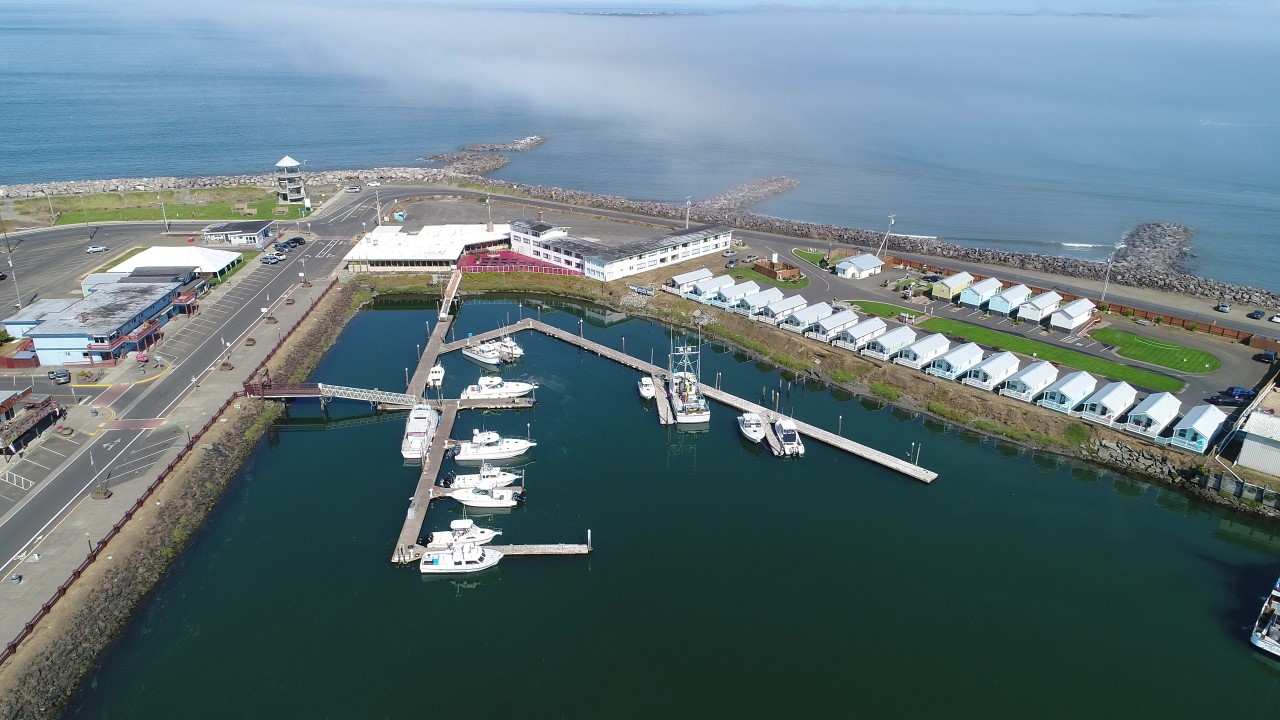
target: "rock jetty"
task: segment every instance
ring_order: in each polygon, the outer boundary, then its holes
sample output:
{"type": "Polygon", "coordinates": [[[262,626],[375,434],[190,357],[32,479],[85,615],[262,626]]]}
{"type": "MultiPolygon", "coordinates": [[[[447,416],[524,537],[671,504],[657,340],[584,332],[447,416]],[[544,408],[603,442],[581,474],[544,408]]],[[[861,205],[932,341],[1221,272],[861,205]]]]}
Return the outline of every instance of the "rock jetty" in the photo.
{"type": "Polygon", "coordinates": [[[463,151],[480,152],[523,152],[531,150],[546,142],[549,138],[545,136],[532,135],[509,142],[500,144],[472,144],[464,147],[463,151]]]}
{"type": "Polygon", "coordinates": [[[795,188],[799,185],[799,181],[785,176],[774,176],[755,180],[694,204],[701,211],[732,210],[739,209],[795,188]]]}
{"type": "Polygon", "coordinates": [[[439,153],[423,158],[427,161],[444,164],[446,171],[460,175],[469,175],[480,176],[497,170],[510,163],[510,159],[504,156],[479,153],[475,152],[450,152],[448,153],[439,153]]]}

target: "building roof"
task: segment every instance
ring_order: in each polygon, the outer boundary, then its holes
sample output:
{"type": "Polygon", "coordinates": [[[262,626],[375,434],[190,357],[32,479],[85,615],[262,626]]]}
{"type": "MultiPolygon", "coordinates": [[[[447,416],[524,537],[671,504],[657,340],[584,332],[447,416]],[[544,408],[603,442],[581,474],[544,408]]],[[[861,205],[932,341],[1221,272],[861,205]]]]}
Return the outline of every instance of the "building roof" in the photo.
{"type": "Polygon", "coordinates": [[[5,319],[5,323],[20,323],[27,324],[36,323],[42,320],[47,316],[61,312],[78,302],[81,298],[46,298],[32,302],[5,319]]]}
{"type": "Polygon", "coordinates": [[[837,263],[837,269],[841,269],[845,267],[853,267],[860,271],[868,271],[883,266],[885,263],[874,255],[867,253],[846,258],[837,263]]]}
{"type": "Polygon", "coordinates": [[[42,322],[27,333],[31,337],[54,336],[104,336],[116,331],[163,297],[179,287],[180,283],[144,283],[128,284],[112,283],[99,285],[95,291],[60,312],[47,315],[42,322]]]}
{"type": "Polygon", "coordinates": [[[1181,407],[1181,402],[1172,394],[1168,392],[1162,392],[1149,395],[1143,400],[1130,412],[1130,416],[1139,414],[1144,415],[1162,426],[1172,422],[1179,414],[1181,407]]]}
{"type": "Polygon", "coordinates": [[[807,305],[807,300],[802,296],[797,295],[785,297],[769,304],[766,309],[774,313],[790,310],[797,308],[801,308],[807,305]]]}
{"type": "Polygon", "coordinates": [[[256,234],[276,222],[275,220],[260,220],[256,221],[242,221],[218,223],[212,224],[202,229],[203,234],[256,234]]]}
{"type": "Polygon", "coordinates": [[[110,272],[132,273],[141,268],[178,268],[195,267],[198,273],[218,273],[244,258],[240,253],[201,247],[172,247],[156,246],[125,259],[118,264],[110,268],[110,272]]]}
{"type": "Polygon", "coordinates": [[[809,324],[833,314],[833,310],[829,304],[824,301],[815,305],[810,305],[798,310],[789,317],[787,321],[795,321],[792,323],[809,324]]]}
{"type": "Polygon", "coordinates": [[[1049,291],[1039,295],[1024,303],[1042,311],[1063,300],[1059,294],[1053,291],[1049,291]]]}
{"type": "Polygon", "coordinates": [[[1001,281],[995,278],[986,278],[986,279],[976,282],[964,291],[971,292],[983,297],[999,291],[1002,287],[1001,281]]]}
{"type": "MultiPolygon", "coordinates": [[[[879,336],[875,341],[887,349],[896,349],[904,347],[915,341],[917,337],[916,331],[907,325],[900,325],[879,336]]],[[[871,321],[869,320],[863,322],[866,323],[871,321]]]]}
{"type": "Polygon", "coordinates": [[[1056,391],[1065,397],[1079,400],[1091,394],[1097,385],[1097,379],[1085,371],[1076,371],[1060,378],[1046,389],[1046,392],[1056,391]]]}
{"type": "Polygon", "coordinates": [[[507,239],[510,229],[508,225],[496,224],[491,232],[485,223],[424,226],[419,232],[405,232],[401,225],[380,225],[365,235],[349,252],[345,259],[350,262],[414,260],[433,261],[456,261],[473,246],[489,244],[507,239]]]}
{"type": "Polygon", "coordinates": [[[513,220],[510,224],[512,230],[536,237],[553,230],[560,230],[566,232],[569,230],[569,226],[558,226],[539,220],[531,220],[521,219],[519,220],[513,220]]]}
{"type": "Polygon", "coordinates": [[[759,292],[759,285],[753,281],[746,281],[725,287],[719,289],[718,294],[727,300],[734,299],[738,299],[759,292]]]}
{"type": "Polygon", "coordinates": [[[742,299],[744,303],[757,307],[762,307],[783,298],[783,292],[778,288],[774,287],[770,287],[749,295],[742,299]]]}
{"type": "Polygon", "coordinates": [[[952,289],[956,287],[973,281],[973,276],[969,273],[963,271],[942,279],[938,283],[952,289]]]}
{"type": "Polygon", "coordinates": [[[1023,284],[1017,284],[1000,292],[996,297],[1007,303],[1011,306],[1021,304],[1025,299],[1031,295],[1030,289],[1023,284]]]}
{"type": "Polygon", "coordinates": [[[1008,351],[1004,351],[992,355],[984,359],[971,370],[986,372],[990,376],[1009,374],[1017,370],[1020,362],[1016,355],[1008,351]]]}
{"type": "Polygon", "coordinates": [[[695,228],[685,229],[666,234],[631,241],[618,245],[609,245],[600,240],[567,236],[546,238],[545,242],[567,251],[605,263],[610,263],[677,246],[689,242],[698,242],[721,234],[733,232],[728,226],[704,225],[695,228]]]}
{"type": "Polygon", "coordinates": [[[1076,318],[1082,315],[1090,314],[1096,306],[1088,299],[1081,298],[1060,307],[1055,314],[1060,314],[1068,318],[1076,318]]]}
{"type": "Polygon", "coordinates": [[[734,284],[734,279],[726,275],[722,275],[695,282],[693,290],[699,294],[704,295],[712,293],[722,288],[730,286],[734,284]]]}
{"type": "Polygon", "coordinates": [[[676,285],[684,285],[713,277],[713,273],[708,269],[704,267],[699,269],[671,277],[671,281],[676,285]]]}
{"type": "Polygon", "coordinates": [[[843,310],[822,318],[817,321],[818,329],[822,332],[829,333],[833,331],[858,323],[858,316],[855,312],[848,310],[843,310]]]}
{"type": "Polygon", "coordinates": [[[1191,409],[1177,424],[1174,429],[1175,433],[1179,430],[1185,428],[1190,428],[1200,435],[1207,438],[1212,437],[1218,430],[1227,417],[1226,413],[1216,406],[1211,404],[1201,404],[1191,409]]]}
{"type": "Polygon", "coordinates": [[[1280,441],[1280,418],[1274,415],[1255,410],[1250,413],[1242,426],[1242,430],[1249,435],[1254,435],[1273,440],[1280,441]]]}
{"type": "Polygon", "coordinates": [[[1037,361],[1020,370],[1010,378],[1011,382],[1016,380],[1029,387],[1038,388],[1047,386],[1057,378],[1058,370],[1052,363],[1045,361],[1037,361]]]}
{"type": "Polygon", "coordinates": [[[953,367],[970,367],[982,359],[983,353],[982,348],[975,343],[970,342],[952,348],[938,358],[938,362],[945,362],[949,364],[953,367]]]}
{"type": "Polygon", "coordinates": [[[1095,403],[1104,407],[1117,415],[1130,407],[1136,398],[1137,390],[1126,382],[1118,381],[1108,384],[1091,395],[1084,401],[1088,403],[1095,403]]]}
{"type": "Polygon", "coordinates": [[[286,155],[281,160],[276,163],[276,167],[284,168],[300,166],[302,164],[291,157],[286,155]]]}
{"type": "Polygon", "coordinates": [[[950,340],[944,335],[940,333],[933,333],[916,341],[906,348],[917,355],[924,355],[942,349],[947,349],[950,345],[950,340]]]}

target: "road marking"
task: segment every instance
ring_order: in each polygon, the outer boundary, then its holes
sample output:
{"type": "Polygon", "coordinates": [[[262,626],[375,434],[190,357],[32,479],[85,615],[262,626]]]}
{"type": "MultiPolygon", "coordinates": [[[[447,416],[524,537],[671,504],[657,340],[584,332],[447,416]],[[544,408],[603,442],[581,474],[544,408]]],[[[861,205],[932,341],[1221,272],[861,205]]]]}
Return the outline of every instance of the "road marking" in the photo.
{"type": "Polygon", "coordinates": [[[48,467],[34,461],[29,458],[23,458],[29,463],[35,465],[44,469],[48,471],[52,472],[52,469],[48,467]]]}

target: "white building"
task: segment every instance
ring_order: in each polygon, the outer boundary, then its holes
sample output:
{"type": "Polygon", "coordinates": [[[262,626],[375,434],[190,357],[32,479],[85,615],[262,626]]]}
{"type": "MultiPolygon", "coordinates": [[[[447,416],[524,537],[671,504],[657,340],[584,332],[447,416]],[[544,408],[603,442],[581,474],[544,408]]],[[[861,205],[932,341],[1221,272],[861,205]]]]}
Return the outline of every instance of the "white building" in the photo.
{"type": "Polygon", "coordinates": [[[949,380],[953,380],[978,364],[983,359],[983,350],[975,343],[966,343],[949,350],[934,360],[924,371],[927,374],[949,380]]]}
{"type": "Polygon", "coordinates": [[[494,225],[492,231],[486,223],[426,226],[416,232],[407,232],[400,225],[379,225],[364,235],[345,257],[346,268],[355,272],[395,272],[436,270],[445,271],[454,268],[463,254],[479,252],[508,245],[509,225],[494,225]]]}
{"type": "Polygon", "coordinates": [[[1079,415],[1082,419],[1109,426],[1114,425],[1128,409],[1133,406],[1137,393],[1136,389],[1126,382],[1119,381],[1110,383],[1094,393],[1083,402],[1079,415]]]}
{"type": "Polygon", "coordinates": [[[855,312],[848,310],[843,310],[817,320],[804,334],[808,337],[825,342],[830,342],[835,339],[841,331],[854,326],[859,323],[859,317],[855,312]]]}
{"type": "Polygon", "coordinates": [[[1024,285],[1018,284],[1003,291],[988,300],[988,309],[991,313],[1006,316],[1010,316],[1016,313],[1021,304],[1031,295],[1031,290],[1024,285]]]}
{"type": "Polygon", "coordinates": [[[260,247],[273,235],[274,220],[227,222],[209,225],[202,229],[202,236],[207,243],[222,243],[234,246],[251,246],[260,247]]]}
{"type": "Polygon", "coordinates": [[[189,267],[194,268],[196,273],[205,277],[220,278],[230,273],[243,262],[244,255],[240,253],[203,247],[177,247],[155,246],[127,258],[108,270],[110,274],[118,274],[122,277],[134,272],[140,268],[158,268],[189,267]]]}
{"type": "Polygon", "coordinates": [[[799,295],[785,297],[769,304],[754,317],[758,320],[770,324],[776,325],[790,315],[807,306],[807,300],[799,295]]]}
{"type": "Polygon", "coordinates": [[[1228,416],[1215,405],[1203,404],[1195,407],[1181,420],[1175,425],[1170,445],[1199,453],[1205,453],[1212,439],[1216,436],[1228,416]]]}
{"type": "Polygon", "coordinates": [[[802,333],[809,329],[820,320],[834,314],[834,310],[827,302],[821,302],[816,305],[809,305],[787,316],[779,323],[779,327],[793,332],[802,333]]]}
{"type": "Polygon", "coordinates": [[[1124,429],[1132,432],[1150,437],[1158,437],[1164,429],[1174,421],[1180,413],[1181,403],[1172,393],[1166,392],[1150,394],[1129,413],[1124,429]]]}
{"type": "Polygon", "coordinates": [[[559,227],[541,221],[517,220],[510,223],[510,238],[512,250],[521,254],[580,271],[588,277],[605,281],[615,280],[666,265],[723,251],[732,245],[732,229],[724,226],[705,225],[614,245],[592,238],[569,236],[567,227],[559,227]]]}
{"type": "Polygon", "coordinates": [[[935,333],[917,340],[899,351],[891,361],[917,370],[950,349],[950,340],[944,335],[940,333],[935,333]]]}
{"type": "Polygon", "coordinates": [[[999,389],[999,394],[1027,402],[1034,400],[1035,396],[1048,387],[1057,379],[1058,370],[1052,363],[1044,361],[1037,361],[1019,371],[1007,380],[1003,388],[999,389]]]}
{"type": "Polygon", "coordinates": [[[1050,327],[1067,332],[1072,332],[1084,325],[1089,321],[1096,306],[1090,300],[1081,298],[1064,305],[1050,316],[1050,327]]]}
{"type": "Polygon", "coordinates": [[[992,390],[999,384],[1017,372],[1021,361],[1012,352],[1004,351],[988,357],[966,372],[961,379],[961,383],[986,390],[992,390]]]}
{"type": "Polygon", "coordinates": [[[1280,475],[1280,417],[1254,410],[1250,413],[1242,427],[1242,444],[1236,464],[1274,475],[1280,475]]]}
{"type": "Polygon", "coordinates": [[[997,278],[987,278],[972,284],[960,293],[959,304],[977,309],[988,302],[991,298],[999,294],[1003,287],[1002,283],[997,278]]]}
{"type": "Polygon", "coordinates": [[[834,273],[841,277],[853,279],[864,279],[880,272],[884,264],[882,260],[871,254],[866,253],[846,258],[837,263],[834,268],[834,273]]]}
{"type": "Polygon", "coordinates": [[[873,339],[860,349],[861,354],[883,361],[891,360],[896,354],[913,343],[917,340],[917,332],[908,325],[900,325],[873,339]]]}
{"type": "Polygon", "coordinates": [[[686,293],[692,290],[695,283],[704,280],[712,278],[713,274],[708,268],[701,268],[696,270],[674,276],[668,281],[667,285],[679,291],[680,295],[686,293]]]}
{"type": "Polygon", "coordinates": [[[1017,319],[1026,321],[1039,323],[1052,314],[1057,308],[1062,299],[1058,292],[1048,291],[1037,296],[1019,306],[1017,319]]]}
{"type": "Polygon", "coordinates": [[[4,321],[9,332],[31,338],[42,365],[114,364],[131,352],[145,350],[159,340],[162,328],[178,309],[174,304],[181,294],[182,282],[100,283],[89,295],[69,302],[64,300],[33,304],[4,321]]]}
{"type": "Polygon", "coordinates": [[[720,288],[712,294],[709,299],[710,304],[724,308],[728,308],[738,303],[742,298],[759,292],[760,288],[753,280],[735,284],[720,288]]]}
{"type": "Polygon", "coordinates": [[[1040,406],[1066,413],[1070,413],[1093,392],[1097,384],[1097,379],[1085,371],[1076,371],[1065,376],[1052,383],[1044,392],[1043,396],[1036,404],[1040,406]]]}
{"type": "Polygon", "coordinates": [[[870,342],[886,333],[888,325],[879,317],[870,317],[840,331],[833,340],[833,344],[839,347],[850,350],[857,351],[870,342]]]}
{"type": "Polygon", "coordinates": [[[722,275],[695,282],[687,297],[706,303],[719,292],[718,291],[723,288],[729,287],[735,284],[734,279],[726,275],[722,275]]]}
{"type": "Polygon", "coordinates": [[[784,298],[782,291],[775,287],[770,287],[744,297],[732,308],[737,312],[750,316],[760,313],[770,304],[784,298]]]}

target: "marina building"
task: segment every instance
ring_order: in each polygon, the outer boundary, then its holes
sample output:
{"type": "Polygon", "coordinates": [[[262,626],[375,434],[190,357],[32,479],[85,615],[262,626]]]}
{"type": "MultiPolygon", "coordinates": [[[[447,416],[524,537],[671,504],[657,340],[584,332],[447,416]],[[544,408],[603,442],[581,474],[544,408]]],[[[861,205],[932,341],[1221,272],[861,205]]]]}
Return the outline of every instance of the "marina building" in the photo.
{"type": "Polygon", "coordinates": [[[790,315],[807,306],[807,300],[799,295],[785,297],[766,306],[755,318],[763,322],[776,325],[790,315]]]}
{"type": "Polygon", "coordinates": [[[959,304],[977,309],[988,302],[991,298],[999,294],[1003,287],[1002,283],[997,278],[987,278],[972,284],[960,293],[959,304]]]}
{"type": "Polygon", "coordinates": [[[843,278],[858,279],[864,279],[881,272],[884,262],[874,255],[865,253],[840,260],[834,267],[834,273],[843,278]]]}
{"type": "Polygon", "coordinates": [[[1236,464],[1274,475],[1280,475],[1280,419],[1274,415],[1254,410],[1249,414],[1242,426],[1242,444],[1236,464]]]}
{"type": "Polygon", "coordinates": [[[1042,391],[1049,386],[1057,379],[1058,370],[1052,363],[1044,361],[1037,361],[1020,370],[1008,379],[1003,388],[999,389],[999,394],[1019,400],[1030,402],[1042,391]]]}
{"type": "Polygon", "coordinates": [[[983,359],[983,350],[975,343],[966,343],[949,350],[937,358],[925,368],[924,373],[949,380],[954,380],[978,364],[983,359]]]}
{"type": "Polygon", "coordinates": [[[592,238],[569,236],[568,227],[554,226],[543,221],[517,220],[510,224],[510,243],[513,251],[579,271],[588,277],[604,281],[619,279],[665,265],[720,252],[732,245],[732,229],[725,226],[705,225],[614,245],[592,238]]]}
{"type": "Polygon", "coordinates": [[[959,294],[974,282],[973,276],[967,272],[961,272],[932,283],[931,294],[934,299],[940,299],[950,301],[954,301],[959,294]]]}
{"type": "Polygon", "coordinates": [[[804,333],[819,321],[834,314],[833,308],[827,302],[821,302],[816,305],[809,305],[790,314],[781,320],[779,327],[797,333],[804,333]]]}
{"type": "Polygon", "coordinates": [[[1045,391],[1043,396],[1036,404],[1040,406],[1066,413],[1070,413],[1093,392],[1097,384],[1097,379],[1085,371],[1076,371],[1065,376],[1052,383],[1045,391]]]}
{"type": "Polygon", "coordinates": [[[1057,308],[1062,299],[1058,293],[1049,291],[1036,296],[1019,306],[1017,315],[1019,320],[1039,323],[1052,314],[1057,308]]]}
{"type": "Polygon", "coordinates": [[[1024,285],[1018,284],[1004,290],[988,300],[988,309],[991,313],[1004,316],[1010,316],[1016,313],[1019,306],[1031,296],[1031,290],[1024,285]]]}
{"type": "Polygon", "coordinates": [[[42,365],[114,364],[131,352],[145,350],[161,338],[161,329],[179,309],[173,301],[178,300],[183,284],[179,282],[118,282],[97,285],[88,296],[77,299],[42,300],[33,303],[3,322],[10,335],[31,338],[42,365]]]}
{"type": "Polygon", "coordinates": [[[745,315],[752,316],[761,312],[770,304],[784,298],[783,293],[779,288],[771,287],[743,297],[732,309],[745,315]]]}
{"type": "Polygon", "coordinates": [[[883,361],[891,360],[899,352],[913,343],[917,340],[917,332],[908,325],[900,325],[887,331],[871,340],[860,349],[861,354],[883,361]]]}
{"type": "Polygon", "coordinates": [[[879,317],[870,317],[850,327],[842,329],[833,340],[833,344],[842,348],[854,351],[858,351],[868,343],[885,334],[887,330],[886,323],[879,317]]]}
{"type": "Polygon", "coordinates": [[[944,335],[940,333],[935,333],[917,340],[899,351],[891,361],[917,370],[950,349],[950,340],[944,335]]]}
{"type": "Polygon", "coordinates": [[[1083,419],[1100,424],[1111,426],[1133,405],[1138,391],[1126,382],[1118,381],[1108,384],[1091,395],[1083,402],[1079,416],[1083,419]]]}
{"type": "Polygon", "coordinates": [[[1134,433],[1154,438],[1159,436],[1164,429],[1174,422],[1180,413],[1181,403],[1172,393],[1162,392],[1149,395],[1136,406],[1129,414],[1124,429],[1134,433]]]}
{"type": "Polygon", "coordinates": [[[432,270],[445,271],[452,269],[464,254],[481,252],[506,246],[508,242],[509,226],[477,223],[427,226],[416,232],[408,232],[400,225],[380,225],[364,235],[348,253],[345,259],[347,269],[356,272],[395,272],[432,270]]]}
{"type": "Polygon", "coordinates": [[[1203,404],[1195,407],[1175,425],[1170,445],[1199,453],[1205,452],[1227,418],[1226,414],[1215,405],[1203,404]]]}
{"type": "Polygon", "coordinates": [[[254,221],[225,222],[209,225],[202,229],[202,237],[206,243],[220,243],[233,246],[248,247],[262,247],[273,235],[274,220],[260,220],[254,221]]]}
{"type": "Polygon", "coordinates": [[[988,357],[966,372],[961,379],[961,383],[989,391],[1018,371],[1020,361],[1012,352],[1004,351],[988,357]]]}
{"type": "Polygon", "coordinates": [[[1082,326],[1087,324],[1096,306],[1090,300],[1082,298],[1071,302],[1061,307],[1050,316],[1050,327],[1066,332],[1073,332],[1082,326]]]}
{"type": "Polygon", "coordinates": [[[859,318],[855,312],[848,310],[841,310],[818,320],[805,332],[805,336],[824,342],[830,342],[836,338],[840,332],[858,324],[859,318]]]}
{"type": "Polygon", "coordinates": [[[667,285],[679,291],[680,295],[686,293],[692,290],[695,283],[713,277],[713,274],[708,268],[701,268],[696,270],[674,276],[668,281],[667,285]]]}

